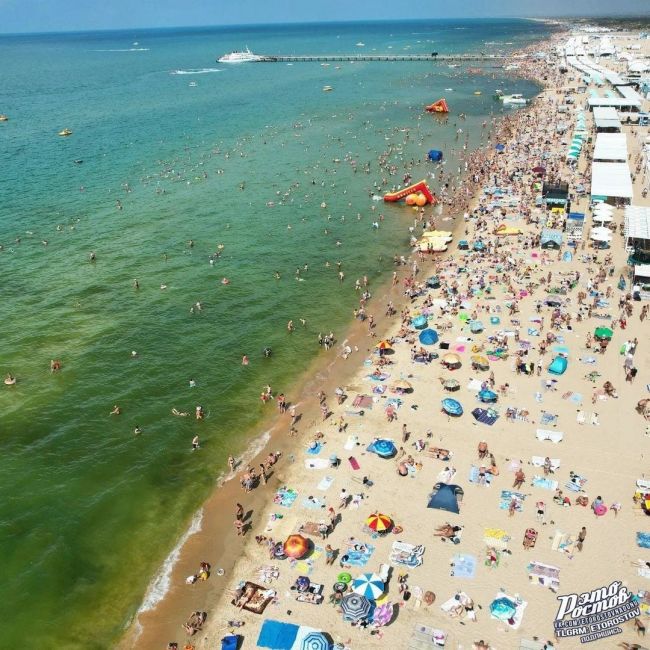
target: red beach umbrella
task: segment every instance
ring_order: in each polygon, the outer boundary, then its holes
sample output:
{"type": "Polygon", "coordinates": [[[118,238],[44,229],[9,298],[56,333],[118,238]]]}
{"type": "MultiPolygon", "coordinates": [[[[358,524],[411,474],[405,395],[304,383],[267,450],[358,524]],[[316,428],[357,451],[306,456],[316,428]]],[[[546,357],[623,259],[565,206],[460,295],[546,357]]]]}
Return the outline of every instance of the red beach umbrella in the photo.
{"type": "Polygon", "coordinates": [[[289,536],[285,542],[283,547],[285,555],[290,558],[299,559],[303,557],[309,551],[309,541],[301,535],[295,534],[289,536]]]}

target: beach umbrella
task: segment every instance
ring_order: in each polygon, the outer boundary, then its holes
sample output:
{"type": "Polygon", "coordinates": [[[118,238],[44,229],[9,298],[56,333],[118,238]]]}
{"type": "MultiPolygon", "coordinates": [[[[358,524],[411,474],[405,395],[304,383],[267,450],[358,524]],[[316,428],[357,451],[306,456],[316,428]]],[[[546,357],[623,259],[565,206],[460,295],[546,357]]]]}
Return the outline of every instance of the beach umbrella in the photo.
{"type": "Polygon", "coordinates": [[[321,632],[311,631],[303,638],[300,646],[300,650],[331,650],[331,645],[327,638],[321,632]]]}
{"type": "Polygon", "coordinates": [[[446,414],[458,417],[458,416],[462,415],[463,411],[462,405],[456,400],[450,398],[446,398],[442,400],[442,409],[446,414]]]}
{"type": "Polygon", "coordinates": [[[388,602],[376,607],[373,613],[373,624],[379,627],[384,626],[389,624],[392,619],[394,611],[394,607],[392,603],[388,602]]]}
{"type": "Polygon", "coordinates": [[[309,551],[309,542],[303,535],[295,534],[288,537],[283,546],[284,553],[288,558],[298,559],[302,558],[309,551]]]}
{"type": "Polygon", "coordinates": [[[454,379],[448,379],[444,381],[443,386],[446,390],[451,391],[455,391],[459,389],[460,389],[460,383],[458,380],[454,379]]]}
{"type": "Polygon", "coordinates": [[[594,222],[603,223],[609,223],[613,221],[613,217],[609,214],[605,212],[606,213],[595,213],[593,216],[593,220],[594,222]]]}
{"type": "Polygon", "coordinates": [[[427,322],[427,317],[423,315],[419,315],[412,319],[411,323],[413,327],[420,330],[426,328],[427,322]]]}
{"type": "Polygon", "coordinates": [[[432,329],[428,328],[420,332],[419,337],[419,341],[424,345],[432,345],[438,342],[439,338],[437,332],[432,329]]]}
{"type": "Polygon", "coordinates": [[[496,402],[498,398],[497,394],[492,391],[487,389],[483,389],[478,393],[478,397],[481,402],[488,403],[496,402]]]}
{"type": "Polygon", "coordinates": [[[453,367],[457,368],[461,366],[461,360],[458,354],[454,353],[446,353],[442,358],[442,362],[449,367],[453,367]]]}
{"type": "Polygon", "coordinates": [[[474,355],[472,356],[471,357],[471,361],[474,365],[485,368],[489,368],[489,361],[485,356],[479,355],[474,355]]]}
{"type": "Polygon", "coordinates": [[[366,521],[366,526],[373,531],[382,533],[388,531],[393,524],[392,519],[388,516],[384,514],[378,513],[373,513],[366,521]]]}
{"type": "Polygon", "coordinates": [[[613,330],[609,328],[605,327],[599,327],[594,330],[594,337],[600,339],[605,339],[610,340],[613,335],[613,330]]]}
{"type": "Polygon", "coordinates": [[[392,388],[393,390],[404,391],[408,391],[414,389],[411,383],[403,379],[400,379],[393,383],[392,388]]]}
{"type": "Polygon", "coordinates": [[[376,348],[381,350],[392,349],[392,344],[387,340],[382,340],[375,346],[376,348]]]}
{"type": "Polygon", "coordinates": [[[506,148],[504,144],[499,143],[495,145],[495,147],[496,151],[501,152],[503,152],[505,149],[506,148]]]}
{"type": "Polygon", "coordinates": [[[364,573],[352,581],[352,591],[371,600],[375,600],[383,594],[385,588],[384,583],[378,575],[373,573],[364,573]]]}
{"type": "Polygon", "coordinates": [[[308,589],[310,585],[310,581],[308,577],[306,576],[299,576],[296,580],[296,584],[297,588],[301,591],[307,590],[308,589]]]}
{"type": "Polygon", "coordinates": [[[612,232],[608,228],[602,227],[597,227],[592,230],[591,235],[591,239],[595,241],[606,242],[611,241],[612,237],[612,232]]]}
{"type": "Polygon", "coordinates": [[[350,592],[344,596],[341,602],[341,609],[345,619],[354,622],[366,619],[370,613],[372,606],[371,602],[366,597],[356,593],[350,592]]]}
{"type": "Polygon", "coordinates": [[[614,211],[614,207],[609,204],[603,203],[599,203],[594,207],[594,212],[606,212],[611,213],[614,211]]]}
{"type": "Polygon", "coordinates": [[[540,166],[537,166],[532,169],[532,171],[533,173],[538,174],[543,174],[547,171],[546,170],[544,167],[540,166]]]}
{"type": "Polygon", "coordinates": [[[496,599],[491,603],[490,608],[491,616],[499,620],[506,621],[512,618],[516,613],[516,609],[512,601],[504,596],[496,599]]]}
{"type": "Polygon", "coordinates": [[[371,445],[375,453],[381,457],[391,457],[397,452],[395,445],[392,440],[382,439],[378,439],[371,445]]]}

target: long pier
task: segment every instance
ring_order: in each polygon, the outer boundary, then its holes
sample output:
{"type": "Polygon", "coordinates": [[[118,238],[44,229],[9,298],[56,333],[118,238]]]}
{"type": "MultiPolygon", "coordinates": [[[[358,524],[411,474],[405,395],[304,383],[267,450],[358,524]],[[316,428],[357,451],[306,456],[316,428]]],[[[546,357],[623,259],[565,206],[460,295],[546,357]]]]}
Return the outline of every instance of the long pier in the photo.
{"type": "Polygon", "coordinates": [[[347,55],[343,54],[335,55],[260,55],[256,62],[266,63],[331,62],[454,62],[458,63],[467,62],[480,62],[484,63],[499,62],[509,57],[505,55],[495,54],[432,54],[427,55],[423,54],[403,55],[381,54],[373,55],[359,54],[347,55]]]}

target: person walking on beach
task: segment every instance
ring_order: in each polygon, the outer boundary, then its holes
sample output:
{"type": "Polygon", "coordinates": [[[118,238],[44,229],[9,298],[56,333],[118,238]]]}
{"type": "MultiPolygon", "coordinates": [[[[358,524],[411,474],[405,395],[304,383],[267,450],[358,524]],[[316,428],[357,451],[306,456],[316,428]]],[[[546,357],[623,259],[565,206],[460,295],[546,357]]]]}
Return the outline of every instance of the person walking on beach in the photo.
{"type": "Polygon", "coordinates": [[[339,510],[347,508],[347,507],[349,500],[349,495],[346,490],[347,489],[343,488],[340,493],[339,496],[339,510]]]}
{"type": "Polygon", "coordinates": [[[582,551],[584,542],[587,534],[586,527],[583,526],[580,531],[577,538],[577,542],[576,546],[580,552],[582,551]]]}
{"type": "Polygon", "coordinates": [[[235,460],[233,456],[231,455],[229,455],[227,460],[230,471],[232,474],[235,470],[235,460]]]}
{"type": "Polygon", "coordinates": [[[244,536],[245,534],[245,525],[243,521],[239,518],[237,518],[234,522],[234,526],[237,531],[237,536],[244,536]]]}
{"type": "Polygon", "coordinates": [[[239,503],[236,503],[236,511],[235,515],[237,520],[242,520],[243,522],[244,510],[243,505],[239,503]]]}
{"type": "Polygon", "coordinates": [[[325,548],[326,556],[326,565],[330,566],[334,563],[337,551],[334,550],[330,544],[327,544],[325,548]]]}
{"type": "Polygon", "coordinates": [[[525,479],[525,475],[522,469],[520,468],[516,471],[515,475],[515,479],[513,485],[513,489],[520,489],[523,484],[525,479]]]}

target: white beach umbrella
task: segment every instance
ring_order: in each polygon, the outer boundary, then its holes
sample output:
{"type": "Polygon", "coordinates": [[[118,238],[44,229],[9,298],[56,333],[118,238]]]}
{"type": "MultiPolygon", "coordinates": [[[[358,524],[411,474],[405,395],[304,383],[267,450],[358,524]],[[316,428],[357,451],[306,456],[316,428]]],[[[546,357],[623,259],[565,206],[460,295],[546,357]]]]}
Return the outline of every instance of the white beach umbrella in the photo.
{"type": "Polygon", "coordinates": [[[613,216],[612,218],[611,214],[605,213],[597,213],[593,215],[593,220],[594,222],[603,223],[609,223],[613,221],[613,216]]]}
{"type": "Polygon", "coordinates": [[[604,203],[599,203],[594,209],[594,213],[603,213],[612,214],[614,211],[614,207],[608,204],[604,203]]]}
{"type": "Polygon", "coordinates": [[[602,227],[597,227],[592,230],[591,235],[591,239],[595,241],[599,241],[604,242],[611,241],[612,237],[612,233],[608,228],[602,227]]]}

